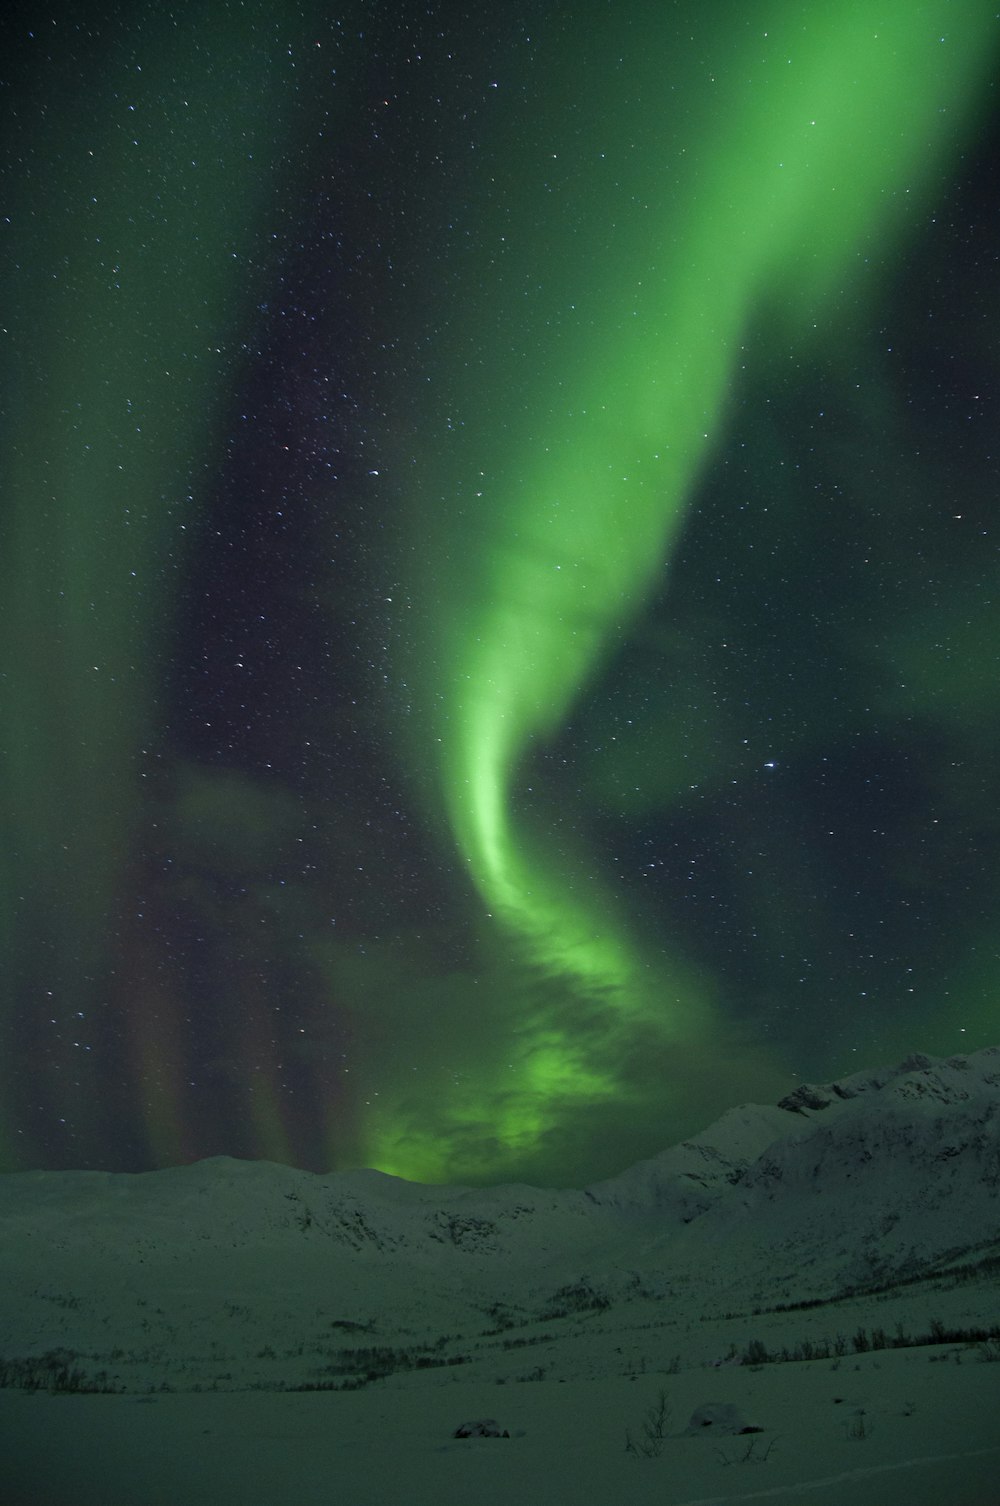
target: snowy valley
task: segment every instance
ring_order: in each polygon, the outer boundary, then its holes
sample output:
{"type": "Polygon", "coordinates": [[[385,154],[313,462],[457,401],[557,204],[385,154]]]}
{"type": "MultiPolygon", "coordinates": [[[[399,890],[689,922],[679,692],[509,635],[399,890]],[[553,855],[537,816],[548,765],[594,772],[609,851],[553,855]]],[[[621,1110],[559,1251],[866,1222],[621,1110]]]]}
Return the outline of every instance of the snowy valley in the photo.
{"type": "Polygon", "coordinates": [[[765,1498],[815,1502],[1000,1504],[1000,1047],[944,1061],[916,1055],[896,1066],[800,1089],[777,1105],[735,1107],[700,1135],[585,1190],[421,1187],[368,1171],[320,1176],[273,1164],[216,1159],[149,1174],[23,1172],[0,1177],[0,1425],[8,1506],[152,1506],[156,1503],[373,1502],[723,1502],[765,1498]]]}

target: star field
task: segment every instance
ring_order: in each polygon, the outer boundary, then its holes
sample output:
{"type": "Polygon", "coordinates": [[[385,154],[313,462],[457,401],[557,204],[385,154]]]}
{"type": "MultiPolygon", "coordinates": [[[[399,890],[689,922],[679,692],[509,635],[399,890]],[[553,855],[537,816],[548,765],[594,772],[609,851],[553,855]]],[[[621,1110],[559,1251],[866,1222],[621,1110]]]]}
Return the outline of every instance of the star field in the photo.
{"type": "Polygon", "coordinates": [[[6,1167],[148,1168],[220,1153],[324,1169],[368,1165],[418,1180],[579,1182],[610,1174],[705,1124],[727,1106],[919,1050],[945,1055],[994,1043],[998,939],[996,281],[996,17],[985,4],[865,3],[747,5],[735,20],[702,5],[569,5],[532,17],[446,5],[269,8],[249,0],[213,11],[84,5],[72,18],[21,8],[3,23],[5,367],[0,636],[0,1161],[6,1167]]]}

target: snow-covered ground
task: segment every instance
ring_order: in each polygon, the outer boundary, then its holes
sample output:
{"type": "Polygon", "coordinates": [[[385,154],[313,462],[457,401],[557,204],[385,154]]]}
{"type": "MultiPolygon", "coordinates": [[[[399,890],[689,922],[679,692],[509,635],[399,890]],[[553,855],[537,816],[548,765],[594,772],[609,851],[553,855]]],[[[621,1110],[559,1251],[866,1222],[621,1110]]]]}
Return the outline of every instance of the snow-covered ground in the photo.
{"type": "Polygon", "coordinates": [[[653,1503],[759,1501],[1000,1506],[1000,1048],[943,1062],[924,1057],[798,1093],[778,1107],[741,1106],[686,1143],[586,1191],[420,1187],[368,1172],[321,1177],[274,1165],[219,1159],[148,1175],[25,1173],[0,1178],[0,1501],[5,1506],[238,1506],[392,1503],[653,1503]],[[454,1438],[460,1424],[489,1419],[510,1436],[454,1438]]]}

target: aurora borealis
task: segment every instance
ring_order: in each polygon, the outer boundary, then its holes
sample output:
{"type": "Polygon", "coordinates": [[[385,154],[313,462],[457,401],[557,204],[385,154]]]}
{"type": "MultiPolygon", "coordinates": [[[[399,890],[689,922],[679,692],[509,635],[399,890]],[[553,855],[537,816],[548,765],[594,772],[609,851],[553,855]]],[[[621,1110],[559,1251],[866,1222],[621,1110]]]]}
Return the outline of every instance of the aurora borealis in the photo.
{"type": "Polygon", "coordinates": [[[148,1167],[224,1152],[327,1169],[363,1165],[425,1180],[573,1182],[612,1173],[745,1100],[919,1049],[944,1054],[992,1043],[998,966],[996,404],[995,15],[979,1],[595,5],[491,15],[453,6],[265,9],[251,0],[204,19],[194,6],[9,24],[3,526],[0,1147],[4,1166],[148,1167]]]}

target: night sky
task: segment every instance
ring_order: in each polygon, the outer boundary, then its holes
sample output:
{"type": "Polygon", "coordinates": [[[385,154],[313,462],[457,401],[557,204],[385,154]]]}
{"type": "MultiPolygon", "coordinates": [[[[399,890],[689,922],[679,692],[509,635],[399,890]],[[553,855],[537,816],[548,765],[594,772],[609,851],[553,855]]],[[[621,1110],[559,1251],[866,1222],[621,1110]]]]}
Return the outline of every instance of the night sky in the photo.
{"type": "Polygon", "coordinates": [[[1000,959],[998,420],[997,14],[993,0],[587,0],[563,4],[205,4],[14,6],[0,36],[4,112],[0,548],[0,1166],[140,1170],[222,1153],[328,1170],[365,1165],[424,1181],[580,1183],[610,1174],[703,1126],[728,1106],[922,1051],[946,1055],[995,1043],[1000,959]]]}

